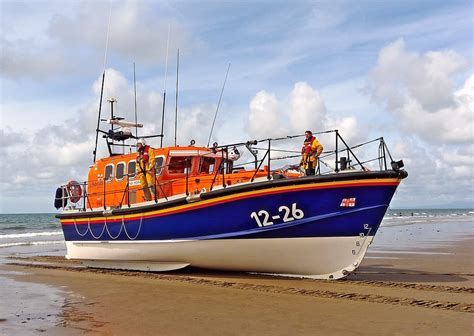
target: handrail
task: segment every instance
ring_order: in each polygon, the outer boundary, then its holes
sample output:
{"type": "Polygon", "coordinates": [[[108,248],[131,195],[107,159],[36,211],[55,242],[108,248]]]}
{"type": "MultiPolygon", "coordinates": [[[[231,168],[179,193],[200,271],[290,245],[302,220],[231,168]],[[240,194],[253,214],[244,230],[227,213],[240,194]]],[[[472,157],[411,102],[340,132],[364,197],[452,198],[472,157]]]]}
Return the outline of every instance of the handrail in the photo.
{"type": "Polygon", "coordinates": [[[223,169],[223,165],[224,161],[222,159],[219,164],[219,166],[216,170],[210,187],[210,191],[212,191],[213,187],[214,184],[218,174],[221,169],[223,169]]]}
{"type": "Polygon", "coordinates": [[[345,145],[347,150],[352,154],[363,170],[364,168],[359,159],[358,159],[344,140],[339,134],[338,132],[336,133],[337,135],[344,144],[345,145]]]}
{"type": "Polygon", "coordinates": [[[250,181],[253,182],[256,175],[260,169],[260,168],[264,161],[266,157],[269,153],[268,149],[264,156],[260,162],[260,163],[254,173],[250,181]]]}
{"type": "Polygon", "coordinates": [[[126,193],[128,197],[127,196],[128,205],[130,208],[129,199],[129,180],[127,175],[127,183],[124,191],[122,195],[122,198],[119,204],[119,207],[122,207],[123,201],[126,193]]]}
{"type": "MultiPolygon", "coordinates": [[[[155,203],[158,203],[157,196],[156,181],[157,179],[155,167],[153,165],[152,172],[154,179],[154,197],[155,203]]],[[[146,179],[146,176],[145,177],[146,179]]]]}
{"type": "MultiPolygon", "coordinates": [[[[189,194],[189,169],[188,162],[189,160],[187,156],[185,160],[185,164],[186,182],[186,190],[185,192],[187,197],[189,194]]],[[[156,183],[156,178],[155,180],[155,185],[156,183]]],[[[156,192],[155,194],[155,199],[156,197],[156,192]]]]}
{"type": "MultiPolygon", "coordinates": [[[[301,156],[299,151],[295,150],[276,148],[272,148],[277,142],[299,138],[305,135],[299,135],[248,141],[219,146],[216,144],[207,151],[199,149],[198,157],[215,157],[213,175],[209,190],[212,191],[218,178],[218,175],[222,175],[222,187],[227,188],[226,174],[233,174],[235,168],[242,168],[251,174],[250,182],[254,182],[257,174],[265,175],[270,181],[272,172],[277,171],[271,167],[278,161],[292,159],[301,156]],[[234,166],[233,161],[229,161],[229,148],[245,147],[256,160],[238,164],[234,166]],[[254,169],[247,170],[243,167],[254,163],[254,169]],[[287,153],[291,155],[275,156],[272,152],[277,153],[287,153]],[[261,169],[266,159],[267,166],[265,171],[261,169]],[[262,142],[267,142],[267,146],[255,146],[262,142]],[[219,150],[221,155],[216,155],[219,150]],[[258,154],[257,150],[262,150],[258,154]],[[218,168],[215,166],[219,162],[218,168]]],[[[337,129],[326,131],[313,133],[313,135],[335,133],[335,150],[324,151],[317,158],[317,167],[316,174],[321,175],[333,172],[338,172],[343,169],[352,169],[358,165],[362,170],[366,170],[365,164],[379,160],[379,171],[390,169],[387,163],[387,155],[393,164],[394,160],[383,137],[378,138],[351,146],[345,141],[337,129]],[[362,160],[355,154],[354,150],[375,142],[379,142],[378,156],[374,159],[362,160]],[[324,159],[335,156],[335,166],[332,167],[326,163],[324,159]],[[346,159],[339,154],[346,152],[346,159]],[[324,166],[330,170],[323,171],[324,166]],[[353,159],[356,163],[350,164],[353,159]]],[[[118,190],[114,187],[108,190],[107,185],[115,176],[108,176],[109,182],[104,175],[93,180],[86,181],[80,184],[85,192],[81,195],[82,203],[74,204],[82,211],[93,210],[90,197],[101,194],[103,202],[102,206],[105,211],[108,207],[107,201],[111,195],[122,194],[118,206],[123,207],[125,202],[129,208],[131,204],[130,197],[132,191],[140,191],[144,188],[131,188],[131,180],[137,176],[139,172],[124,174],[127,178],[126,185],[118,190]],[[103,191],[89,193],[88,187],[97,181],[103,184],[103,191]]],[[[159,168],[161,172],[172,164],[168,158],[161,166],[152,168],[153,177],[154,202],[158,204],[160,192],[167,201],[169,192],[164,192],[163,185],[176,183],[177,179],[161,182],[156,173],[155,168],[159,168]]],[[[189,196],[191,176],[199,176],[201,171],[195,171],[195,164],[189,164],[192,158],[188,155],[178,160],[173,160],[173,165],[184,163],[185,169],[181,178],[185,178],[185,193],[189,196]]],[[[68,204],[67,200],[72,197],[65,188],[66,195],[63,191],[63,209],[68,204]]],[[[134,199],[133,203],[138,202],[134,199]]]]}
{"type": "Polygon", "coordinates": [[[268,139],[268,164],[267,175],[267,179],[269,180],[271,179],[270,175],[271,159],[270,157],[271,153],[271,139],[268,139]]]}

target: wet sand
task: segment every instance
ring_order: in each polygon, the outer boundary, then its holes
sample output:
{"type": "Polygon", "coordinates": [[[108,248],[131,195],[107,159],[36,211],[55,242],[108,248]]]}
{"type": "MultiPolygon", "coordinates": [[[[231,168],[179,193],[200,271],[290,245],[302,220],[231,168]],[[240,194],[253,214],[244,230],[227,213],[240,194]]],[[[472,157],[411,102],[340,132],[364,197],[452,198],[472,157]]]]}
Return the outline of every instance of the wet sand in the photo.
{"type": "Polygon", "coordinates": [[[244,334],[285,335],[291,334],[304,335],[473,335],[474,309],[473,239],[469,238],[454,244],[417,253],[390,251],[368,254],[358,272],[341,281],[319,281],[230,272],[217,272],[195,269],[169,273],[126,272],[88,269],[59,257],[35,257],[10,259],[8,264],[0,266],[2,277],[11,280],[9,300],[3,301],[10,306],[0,309],[0,331],[7,334],[85,335],[240,335],[244,334]]]}

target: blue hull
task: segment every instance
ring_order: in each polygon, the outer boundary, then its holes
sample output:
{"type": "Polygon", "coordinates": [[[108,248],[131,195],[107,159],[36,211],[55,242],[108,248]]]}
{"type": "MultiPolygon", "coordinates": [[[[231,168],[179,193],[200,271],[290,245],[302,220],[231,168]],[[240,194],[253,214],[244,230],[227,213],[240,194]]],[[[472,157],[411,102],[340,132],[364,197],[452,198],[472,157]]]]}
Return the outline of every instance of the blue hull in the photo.
{"type": "Polygon", "coordinates": [[[374,236],[387,209],[398,183],[390,185],[377,184],[371,185],[357,185],[315,188],[296,187],[290,190],[278,191],[274,194],[270,188],[264,193],[252,195],[236,194],[232,197],[224,197],[193,203],[183,208],[174,207],[160,211],[145,211],[134,215],[88,218],[75,221],[61,220],[66,241],[146,241],[191,240],[277,238],[332,237],[374,236]],[[342,206],[341,200],[355,198],[355,206],[342,206]],[[298,216],[294,216],[294,208],[299,209],[298,216]],[[269,218],[265,221],[266,214],[260,211],[267,212],[269,218]],[[287,215],[286,222],[282,219],[287,215]]]}

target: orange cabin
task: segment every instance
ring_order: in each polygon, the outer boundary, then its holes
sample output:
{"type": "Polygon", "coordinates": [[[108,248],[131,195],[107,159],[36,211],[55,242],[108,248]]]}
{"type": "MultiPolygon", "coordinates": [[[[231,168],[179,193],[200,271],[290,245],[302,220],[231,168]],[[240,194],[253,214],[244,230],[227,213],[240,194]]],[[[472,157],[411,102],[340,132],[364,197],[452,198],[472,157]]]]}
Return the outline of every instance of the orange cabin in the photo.
{"type": "MultiPolygon", "coordinates": [[[[211,187],[227,186],[250,181],[255,174],[255,178],[267,176],[268,166],[254,174],[255,170],[234,169],[233,161],[226,159],[226,152],[217,151],[204,147],[168,147],[166,148],[150,149],[155,155],[155,183],[153,187],[155,200],[181,194],[198,194],[204,191],[209,191],[211,187]]],[[[115,155],[98,160],[90,167],[88,177],[87,201],[85,207],[90,209],[103,207],[112,208],[144,202],[145,196],[138,177],[136,159],[138,153],[129,153],[131,154],[115,155]]]]}

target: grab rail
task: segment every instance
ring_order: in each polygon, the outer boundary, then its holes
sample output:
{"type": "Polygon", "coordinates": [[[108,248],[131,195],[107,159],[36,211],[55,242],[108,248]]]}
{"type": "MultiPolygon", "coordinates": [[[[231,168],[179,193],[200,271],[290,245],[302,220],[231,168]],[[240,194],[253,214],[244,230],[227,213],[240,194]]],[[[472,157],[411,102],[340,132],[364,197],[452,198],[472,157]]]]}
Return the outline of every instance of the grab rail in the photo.
{"type": "MultiPolygon", "coordinates": [[[[209,191],[213,190],[219,175],[221,175],[223,188],[227,188],[226,175],[233,174],[235,169],[239,171],[247,165],[254,164],[254,170],[245,170],[252,174],[249,179],[239,180],[254,182],[259,173],[265,173],[267,180],[272,179],[272,172],[278,171],[271,168],[274,162],[287,160],[302,156],[297,150],[284,150],[280,148],[271,148],[278,142],[302,137],[305,135],[294,135],[285,137],[256,140],[220,146],[216,144],[209,149],[209,153],[200,154],[199,157],[213,157],[220,161],[213,174],[212,181],[209,187],[209,191]],[[233,166],[233,161],[229,160],[229,148],[246,148],[255,160],[233,166]],[[271,156],[272,151],[276,153],[290,153],[293,155],[271,156]],[[268,146],[254,147],[260,143],[266,143],[268,146]],[[262,171],[261,168],[266,161],[267,166],[262,171]],[[221,152],[220,157],[216,156],[217,151],[221,152]],[[258,150],[265,151],[258,155],[258,150]]],[[[365,165],[374,161],[379,161],[379,170],[397,169],[399,163],[395,162],[383,137],[378,138],[352,146],[348,145],[337,129],[321,132],[315,132],[314,135],[335,133],[335,143],[334,150],[323,151],[317,158],[316,174],[321,175],[325,174],[358,167],[362,170],[367,170],[365,165]],[[378,142],[378,157],[366,160],[360,160],[354,150],[378,142]],[[327,159],[334,156],[334,168],[327,163],[327,159]],[[387,159],[390,159],[391,167],[387,165],[387,159]],[[323,172],[321,163],[325,166],[325,171],[323,172]],[[345,157],[341,155],[342,151],[346,153],[345,157]],[[351,164],[354,159],[355,163],[351,164]]],[[[131,201],[131,180],[141,173],[124,174],[127,178],[125,187],[119,190],[107,190],[108,180],[115,178],[109,175],[106,181],[105,176],[99,177],[95,180],[86,181],[79,184],[83,190],[80,200],[72,208],[84,211],[93,210],[90,198],[98,196],[98,192],[90,193],[88,189],[90,183],[103,183],[103,189],[101,195],[102,207],[105,212],[108,207],[107,200],[120,194],[120,200],[117,204],[119,208],[126,206],[130,208],[132,203],[140,203],[135,200],[131,201]]],[[[170,192],[163,189],[164,184],[173,184],[178,180],[161,181],[156,174],[155,168],[159,168],[161,172],[170,165],[169,159],[167,164],[155,167],[150,170],[154,177],[153,186],[133,188],[133,192],[141,191],[147,188],[153,189],[153,198],[156,204],[162,196],[167,201],[170,192]]],[[[201,176],[192,163],[191,158],[188,156],[179,161],[174,160],[173,164],[184,163],[185,196],[190,196],[190,176],[201,176]]],[[[73,196],[68,193],[67,185],[63,185],[62,200],[63,209],[73,196]]],[[[150,171],[145,171],[141,174],[146,174],[150,171]]]]}

